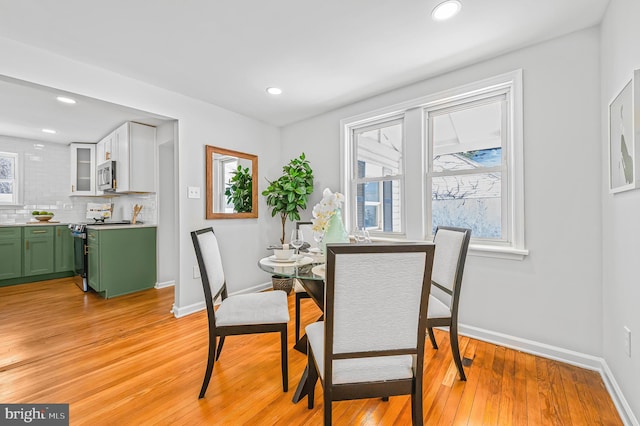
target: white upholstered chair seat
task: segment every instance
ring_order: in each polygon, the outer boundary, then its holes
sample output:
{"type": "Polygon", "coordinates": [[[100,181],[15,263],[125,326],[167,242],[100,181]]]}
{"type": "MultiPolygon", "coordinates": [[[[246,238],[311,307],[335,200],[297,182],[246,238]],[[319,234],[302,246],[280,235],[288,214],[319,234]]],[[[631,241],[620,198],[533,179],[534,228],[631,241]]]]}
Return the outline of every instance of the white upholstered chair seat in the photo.
{"type": "Polygon", "coordinates": [[[215,313],[217,327],[224,326],[243,325],[285,323],[289,321],[289,314],[287,296],[283,290],[273,291],[258,293],[236,295],[228,297],[222,301],[215,313]]]}
{"type": "Polygon", "coordinates": [[[437,298],[432,295],[429,296],[429,301],[427,317],[430,318],[444,318],[451,317],[451,312],[449,307],[444,303],[437,298]]]}
{"type": "MultiPolygon", "coordinates": [[[[398,355],[396,356],[363,358],[339,360],[335,360],[333,364],[333,384],[350,383],[355,383],[390,380],[408,379],[413,377],[413,355],[398,355]]],[[[318,372],[322,378],[324,371],[324,322],[316,322],[306,327],[306,331],[309,343],[315,356],[318,366],[318,372]]]]}

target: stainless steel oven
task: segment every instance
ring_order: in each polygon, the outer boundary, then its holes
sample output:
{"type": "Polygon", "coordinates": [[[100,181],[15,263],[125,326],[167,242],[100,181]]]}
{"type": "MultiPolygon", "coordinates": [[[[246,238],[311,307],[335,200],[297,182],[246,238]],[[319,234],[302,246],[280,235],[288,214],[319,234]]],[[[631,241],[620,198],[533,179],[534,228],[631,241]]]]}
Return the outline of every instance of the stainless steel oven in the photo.
{"type": "Polygon", "coordinates": [[[103,163],[102,163],[97,166],[97,186],[99,190],[106,191],[115,191],[117,187],[116,174],[116,161],[108,161],[103,163]]]}
{"type": "Polygon", "coordinates": [[[78,287],[84,291],[88,291],[88,274],[87,276],[88,268],[87,247],[86,224],[70,224],[69,227],[74,238],[74,269],[75,273],[74,277],[74,281],[78,287]]]}

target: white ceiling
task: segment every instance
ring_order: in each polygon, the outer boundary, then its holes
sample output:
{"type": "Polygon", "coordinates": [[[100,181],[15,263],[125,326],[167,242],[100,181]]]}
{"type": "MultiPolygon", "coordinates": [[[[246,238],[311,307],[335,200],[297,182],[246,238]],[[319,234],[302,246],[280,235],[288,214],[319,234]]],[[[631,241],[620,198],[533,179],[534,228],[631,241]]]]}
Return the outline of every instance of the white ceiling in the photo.
{"type": "MultiPolygon", "coordinates": [[[[463,0],[463,11],[449,22],[435,22],[430,19],[431,9],[442,0],[326,0],[318,2],[299,0],[216,0],[150,1],[112,0],[100,2],[81,0],[0,0],[0,36],[50,51],[83,62],[94,65],[217,105],[278,126],[289,124],[386,91],[576,30],[599,24],[609,0],[463,0]],[[285,92],[277,97],[266,95],[267,86],[278,86],[285,92]]],[[[48,116],[44,106],[42,120],[48,116]]]]}

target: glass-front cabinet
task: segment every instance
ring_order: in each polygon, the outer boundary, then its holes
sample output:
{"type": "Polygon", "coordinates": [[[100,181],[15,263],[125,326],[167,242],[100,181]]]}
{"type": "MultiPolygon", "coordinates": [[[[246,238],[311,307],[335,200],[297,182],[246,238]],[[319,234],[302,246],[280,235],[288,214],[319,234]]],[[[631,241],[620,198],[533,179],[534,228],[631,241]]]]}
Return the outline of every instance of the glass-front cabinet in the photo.
{"type": "Polygon", "coordinates": [[[96,144],[80,143],[70,143],[71,155],[71,195],[74,196],[79,196],[96,195],[96,184],[95,179],[96,175],[95,152],[96,144]]]}

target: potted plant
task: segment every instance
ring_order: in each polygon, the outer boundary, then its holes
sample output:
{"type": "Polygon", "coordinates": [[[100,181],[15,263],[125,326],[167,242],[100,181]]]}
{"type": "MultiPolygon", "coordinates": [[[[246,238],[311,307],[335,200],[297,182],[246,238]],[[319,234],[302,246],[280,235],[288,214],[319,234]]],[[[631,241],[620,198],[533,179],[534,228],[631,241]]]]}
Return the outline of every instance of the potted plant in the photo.
{"type": "Polygon", "coordinates": [[[248,167],[243,167],[239,164],[236,171],[232,172],[233,176],[229,181],[225,190],[225,194],[227,203],[232,204],[235,212],[239,213],[252,211],[252,176],[248,167]]]}
{"type": "Polygon", "coordinates": [[[291,160],[287,165],[283,167],[283,175],[276,180],[269,181],[269,185],[261,194],[266,197],[267,205],[272,211],[272,216],[280,215],[282,227],[282,232],[280,240],[281,244],[285,244],[285,227],[287,218],[293,221],[300,220],[300,210],[306,209],[308,197],[313,191],[313,172],[308,161],[303,152],[299,157],[291,160]]]}

